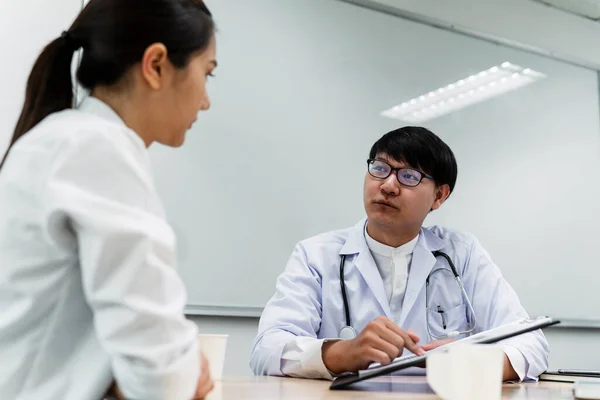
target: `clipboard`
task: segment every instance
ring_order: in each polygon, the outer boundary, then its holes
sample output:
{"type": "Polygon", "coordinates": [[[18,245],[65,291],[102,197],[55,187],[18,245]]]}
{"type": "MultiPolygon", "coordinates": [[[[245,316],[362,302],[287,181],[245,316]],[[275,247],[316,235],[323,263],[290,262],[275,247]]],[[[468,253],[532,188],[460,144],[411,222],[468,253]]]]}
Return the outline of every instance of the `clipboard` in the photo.
{"type": "Polygon", "coordinates": [[[444,351],[457,343],[484,344],[494,343],[505,339],[536,330],[560,323],[560,321],[549,317],[544,316],[524,319],[479,333],[436,348],[421,356],[413,355],[409,355],[398,358],[388,365],[376,365],[364,370],[361,370],[356,373],[346,373],[334,379],[329,390],[346,389],[349,385],[358,382],[375,377],[392,373],[409,367],[420,366],[424,366],[426,363],[427,354],[437,351],[444,351]]]}
{"type": "Polygon", "coordinates": [[[558,371],[547,371],[543,373],[539,376],[540,381],[549,381],[564,382],[573,383],[579,380],[588,380],[598,382],[600,383],[600,371],[576,370],[563,370],[559,369],[558,371]]]}

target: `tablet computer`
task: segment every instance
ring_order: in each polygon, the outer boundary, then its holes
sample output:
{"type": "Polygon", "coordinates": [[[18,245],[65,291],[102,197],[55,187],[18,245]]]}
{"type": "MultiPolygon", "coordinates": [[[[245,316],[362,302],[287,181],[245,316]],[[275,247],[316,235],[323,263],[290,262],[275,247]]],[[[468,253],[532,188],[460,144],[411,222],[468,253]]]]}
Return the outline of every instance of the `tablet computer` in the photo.
{"type": "Polygon", "coordinates": [[[461,343],[483,344],[494,343],[515,336],[532,331],[560,323],[559,321],[550,317],[538,317],[524,319],[479,333],[456,341],[439,347],[422,356],[413,355],[409,355],[398,358],[388,365],[383,365],[373,364],[367,369],[359,371],[355,373],[347,373],[335,378],[329,389],[343,389],[352,384],[358,382],[374,377],[392,373],[409,367],[420,366],[424,366],[426,362],[427,354],[437,351],[443,351],[454,345],[461,343]]]}

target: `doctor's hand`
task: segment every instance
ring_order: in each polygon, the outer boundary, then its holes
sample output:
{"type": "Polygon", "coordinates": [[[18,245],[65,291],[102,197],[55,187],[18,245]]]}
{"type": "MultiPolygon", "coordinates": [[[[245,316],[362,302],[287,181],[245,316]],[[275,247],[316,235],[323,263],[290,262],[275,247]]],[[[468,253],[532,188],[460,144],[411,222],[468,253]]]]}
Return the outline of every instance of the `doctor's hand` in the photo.
{"type": "Polygon", "coordinates": [[[381,316],[370,322],[358,336],[351,340],[343,340],[324,343],[322,350],[323,361],[328,370],[336,374],[347,372],[355,372],[368,367],[371,363],[376,362],[386,366],[402,354],[405,348],[418,355],[425,353],[416,343],[421,339],[413,332],[404,330],[386,317],[381,316]]]}
{"type": "Polygon", "coordinates": [[[197,400],[204,399],[208,394],[214,387],[214,383],[210,375],[209,363],[205,356],[200,352],[201,360],[201,373],[197,385],[195,394],[193,400],[197,400]]]}
{"type": "Polygon", "coordinates": [[[422,350],[427,351],[429,351],[439,347],[450,343],[455,341],[455,339],[444,339],[440,340],[435,340],[428,343],[424,345],[420,346],[422,350]]]}

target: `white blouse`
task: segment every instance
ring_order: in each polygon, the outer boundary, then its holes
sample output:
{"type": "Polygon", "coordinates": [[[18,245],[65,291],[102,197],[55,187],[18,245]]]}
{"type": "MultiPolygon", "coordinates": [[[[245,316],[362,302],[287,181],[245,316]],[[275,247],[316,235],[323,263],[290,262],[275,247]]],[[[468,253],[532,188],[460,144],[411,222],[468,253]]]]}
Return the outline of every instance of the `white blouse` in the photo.
{"type": "Polygon", "coordinates": [[[200,370],[195,325],[184,318],[186,291],[175,269],[175,235],[165,219],[163,208],[155,190],[146,147],[140,137],[126,126],[114,111],[96,98],[87,98],[78,110],[67,110],[50,116],[21,138],[12,149],[0,174],[0,399],[100,399],[115,378],[126,398],[136,399],[190,399],[194,392],[200,370]]]}

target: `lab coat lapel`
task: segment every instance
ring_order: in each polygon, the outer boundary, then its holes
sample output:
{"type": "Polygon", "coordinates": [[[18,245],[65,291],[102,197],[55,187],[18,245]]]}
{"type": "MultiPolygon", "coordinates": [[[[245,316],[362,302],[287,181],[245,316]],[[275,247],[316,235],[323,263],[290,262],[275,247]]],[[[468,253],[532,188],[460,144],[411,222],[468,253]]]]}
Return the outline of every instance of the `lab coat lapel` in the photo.
{"type": "Polygon", "coordinates": [[[369,289],[380,305],[387,317],[392,319],[391,309],[384,288],[383,281],[364,237],[364,228],[366,223],[366,219],[364,219],[354,226],[345,244],[340,251],[340,255],[344,254],[348,256],[355,254],[354,260],[348,257],[346,263],[350,265],[349,260],[353,262],[367,284],[369,289]]]}
{"type": "MultiPolygon", "coordinates": [[[[402,327],[407,317],[414,305],[425,284],[427,277],[436,263],[436,259],[431,252],[441,249],[444,245],[444,241],[426,229],[421,229],[419,238],[414,250],[407,285],[407,287],[398,324],[402,327]]],[[[425,309],[421,310],[424,314],[425,309]]]]}
{"type": "Polygon", "coordinates": [[[377,300],[388,318],[393,319],[392,316],[390,306],[385,291],[382,278],[373,258],[365,242],[365,248],[361,250],[354,263],[366,282],[373,295],[377,300]]]}

